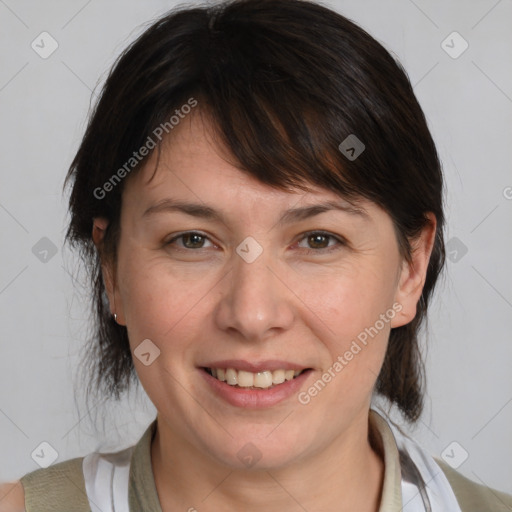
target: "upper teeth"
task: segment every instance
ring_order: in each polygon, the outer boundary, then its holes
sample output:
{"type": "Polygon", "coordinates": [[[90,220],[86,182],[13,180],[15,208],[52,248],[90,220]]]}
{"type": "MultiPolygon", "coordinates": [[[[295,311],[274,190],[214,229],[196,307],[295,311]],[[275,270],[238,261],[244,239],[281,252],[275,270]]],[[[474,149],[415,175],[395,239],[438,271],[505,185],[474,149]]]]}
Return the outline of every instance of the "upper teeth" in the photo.
{"type": "Polygon", "coordinates": [[[280,369],[272,371],[263,371],[254,373],[242,370],[238,370],[231,368],[226,369],[214,368],[210,368],[213,377],[230,385],[234,386],[247,387],[268,388],[275,384],[280,384],[293,378],[301,373],[301,370],[288,370],[280,369]]]}

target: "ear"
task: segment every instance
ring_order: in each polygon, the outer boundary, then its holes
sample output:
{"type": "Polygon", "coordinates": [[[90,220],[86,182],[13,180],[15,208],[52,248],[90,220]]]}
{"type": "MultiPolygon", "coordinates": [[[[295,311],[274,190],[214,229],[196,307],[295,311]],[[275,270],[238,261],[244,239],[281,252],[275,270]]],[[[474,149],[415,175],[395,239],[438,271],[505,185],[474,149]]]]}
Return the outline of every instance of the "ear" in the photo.
{"type": "Polygon", "coordinates": [[[412,247],[411,262],[403,261],[401,270],[399,275],[397,288],[395,295],[395,302],[401,305],[402,308],[393,319],[391,322],[391,328],[399,327],[407,324],[413,320],[417,312],[417,305],[422,293],[425,282],[428,265],[434,244],[435,240],[437,221],[435,215],[430,212],[426,214],[429,220],[422,230],[421,234],[411,243],[412,247]]]}
{"type": "Polygon", "coordinates": [[[108,219],[101,217],[95,217],[93,220],[92,239],[100,255],[103,280],[105,284],[106,292],[109,300],[110,310],[112,314],[117,313],[117,323],[124,326],[124,319],[122,311],[122,302],[116,287],[115,270],[113,263],[105,258],[103,248],[103,243],[107,228],[109,223],[108,219]]]}

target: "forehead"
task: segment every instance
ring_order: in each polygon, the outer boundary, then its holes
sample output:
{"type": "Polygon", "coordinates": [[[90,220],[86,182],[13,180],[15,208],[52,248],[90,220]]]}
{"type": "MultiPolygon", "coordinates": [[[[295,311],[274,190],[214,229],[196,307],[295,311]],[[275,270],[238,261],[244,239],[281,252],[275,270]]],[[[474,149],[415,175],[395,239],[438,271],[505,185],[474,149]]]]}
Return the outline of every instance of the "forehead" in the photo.
{"type": "Polygon", "coordinates": [[[137,173],[129,177],[125,185],[129,192],[137,191],[137,196],[156,199],[169,188],[178,193],[199,196],[195,199],[201,199],[201,193],[209,196],[214,195],[220,199],[231,194],[259,196],[260,198],[280,200],[285,196],[296,196],[297,200],[307,194],[334,200],[340,198],[339,194],[312,183],[304,184],[300,188],[291,186],[281,188],[265,184],[240,167],[236,159],[217,134],[208,118],[201,110],[197,109],[182,120],[162,141],[159,155],[156,148],[137,173]]]}

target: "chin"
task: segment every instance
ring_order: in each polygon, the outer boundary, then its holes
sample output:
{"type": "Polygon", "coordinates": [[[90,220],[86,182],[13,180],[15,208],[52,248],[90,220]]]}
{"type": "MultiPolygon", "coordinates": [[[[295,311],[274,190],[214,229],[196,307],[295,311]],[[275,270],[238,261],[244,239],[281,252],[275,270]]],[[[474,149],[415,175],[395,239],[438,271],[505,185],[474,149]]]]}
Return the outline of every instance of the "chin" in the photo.
{"type": "Polygon", "coordinates": [[[280,427],[265,425],[259,432],[255,431],[254,426],[250,426],[251,435],[239,433],[228,439],[224,436],[220,438],[218,444],[212,445],[212,436],[205,439],[205,448],[216,461],[232,470],[242,470],[255,471],[274,470],[291,465],[305,455],[304,448],[309,441],[305,439],[299,439],[298,435],[288,432],[283,428],[282,432],[277,433],[280,427]]]}

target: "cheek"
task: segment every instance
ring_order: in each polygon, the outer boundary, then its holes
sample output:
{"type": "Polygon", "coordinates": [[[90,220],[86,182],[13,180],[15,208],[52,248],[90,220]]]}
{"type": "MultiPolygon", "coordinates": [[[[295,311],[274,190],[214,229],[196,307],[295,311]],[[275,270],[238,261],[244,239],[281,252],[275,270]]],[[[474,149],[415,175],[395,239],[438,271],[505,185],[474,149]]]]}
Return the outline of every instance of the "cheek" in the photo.
{"type": "MultiPolygon", "coordinates": [[[[315,327],[316,331],[325,333],[327,339],[331,339],[342,348],[348,340],[354,339],[367,328],[372,327],[387,310],[392,307],[395,290],[392,271],[380,264],[371,260],[357,265],[346,266],[328,274],[301,278],[290,282],[290,286],[304,303],[303,311],[308,314],[308,322],[315,327]]],[[[379,324],[379,331],[386,330],[379,324]]]]}
{"type": "Polygon", "coordinates": [[[164,411],[171,404],[182,404],[185,397],[181,383],[188,382],[191,372],[195,371],[193,363],[198,341],[204,338],[205,326],[205,298],[213,285],[207,278],[200,277],[196,274],[195,278],[185,278],[183,272],[173,272],[169,265],[160,259],[150,257],[142,251],[132,250],[119,266],[119,274],[123,277],[120,286],[129,340],[136,372],[143,387],[159,411],[164,411]],[[154,354],[158,354],[147,367],[138,355],[149,351],[152,359],[154,354]],[[142,345],[143,340],[151,340],[151,345],[142,345]]]}
{"type": "Polygon", "coordinates": [[[177,335],[182,330],[187,330],[192,335],[194,328],[200,329],[201,300],[205,297],[214,284],[212,279],[197,273],[189,275],[178,268],[173,268],[160,257],[152,257],[143,251],[134,250],[128,253],[130,257],[120,261],[119,272],[123,277],[120,286],[130,343],[134,345],[146,338],[152,339],[158,346],[171,340],[174,347],[183,337],[177,335]]]}
{"type": "Polygon", "coordinates": [[[303,308],[305,322],[313,333],[323,343],[320,349],[324,352],[321,381],[311,392],[311,396],[328,387],[325,398],[330,395],[326,402],[350,408],[349,404],[363,403],[371,394],[385,355],[392,320],[397,312],[393,309],[394,285],[392,269],[377,265],[355,265],[335,274],[321,277],[301,285],[298,280],[293,286],[302,287],[298,293],[307,307],[303,308]]]}

